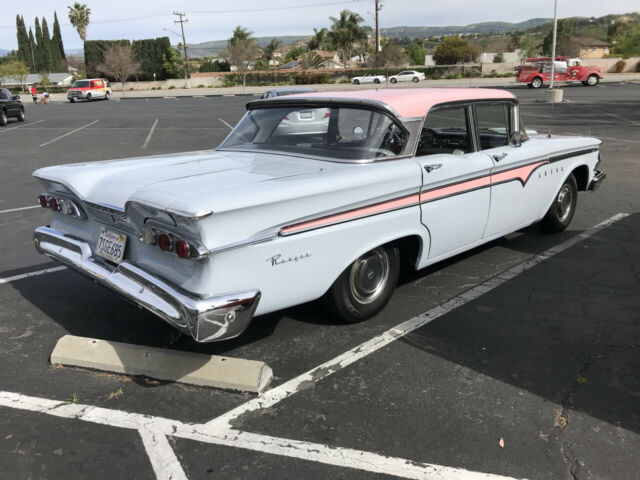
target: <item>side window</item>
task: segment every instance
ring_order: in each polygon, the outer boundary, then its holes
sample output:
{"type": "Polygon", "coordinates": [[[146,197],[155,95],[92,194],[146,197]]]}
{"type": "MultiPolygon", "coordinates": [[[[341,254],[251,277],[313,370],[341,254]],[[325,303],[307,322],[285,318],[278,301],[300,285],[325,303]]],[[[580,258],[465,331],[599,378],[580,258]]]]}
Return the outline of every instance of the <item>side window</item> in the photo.
{"type": "Polygon", "coordinates": [[[468,108],[465,106],[457,106],[444,108],[429,112],[426,118],[419,140],[416,156],[420,156],[438,154],[460,154],[469,153],[473,151],[469,125],[468,108]]]}
{"type": "Polygon", "coordinates": [[[8,98],[5,93],[5,89],[0,88],[0,100],[4,100],[8,99],[8,98]]]}
{"type": "Polygon", "coordinates": [[[89,88],[94,88],[95,86],[93,81],[91,81],[89,86],[91,87],[89,88]]]}
{"type": "Polygon", "coordinates": [[[506,103],[478,103],[475,107],[476,117],[480,147],[481,150],[489,149],[509,145],[509,124],[510,106],[506,103]]]}

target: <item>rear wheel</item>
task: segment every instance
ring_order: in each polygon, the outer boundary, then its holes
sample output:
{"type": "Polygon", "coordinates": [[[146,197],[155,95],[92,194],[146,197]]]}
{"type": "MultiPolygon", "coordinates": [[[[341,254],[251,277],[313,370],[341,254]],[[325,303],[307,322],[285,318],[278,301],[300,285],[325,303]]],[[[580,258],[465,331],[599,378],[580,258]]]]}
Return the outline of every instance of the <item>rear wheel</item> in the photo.
{"type": "Polygon", "coordinates": [[[531,85],[531,87],[535,89],[540,88],[543,84],[542,78],[540,77],[536,77],[532,80],[531,85]]]}
{"type": "Polygon", "coordinates": [[[92,95],[89,93],[87,96],[87,101],[90,102],[92,101],[92,95]]]}
{"type": "Polygon", "coordinates": [[[110,92],[106,92],[105,97],[106,100],[110,100],[110,92]]]}
{"type": "Polygon", "coordinates": [[[577,183],[574,175],[570,174],[560,188],[551,206],[545,216],[540,223],[541,226],[544,231],[552,233],[560,232],[566,229],[570,223],[574,214],[577,203],[577,183]]]}
{"type": "Polygon", "coordinates": [[[589,86],[595,86],[598,84],[599,80],[598,76],[594,74],[591,74],[587,79],[587,80],[586,84],[589,86]]]}
{"type": "Polygon", "coordinates": [[[4,110],[0,110],[0,126],[4,126],[7,125],[7,116],[5,111],[4,110]]]}
{"type": "Polygon", "coordinates": [[[417,83],[419,82],[419,78],[417,77],[413,77],[412,81],[413,83],[417,83]]]}
{"type": "Polygon", "coordinates": [[[391,77],[390,82],[393,84],[397,83],[397,79],[393,78],[392,79],[391,77]]]}
{"type": "Polygon", "coordinates": [[[324,297],[325,305],[338,317],[348,323],[353,323],[365,320],[380,312],[389,300],[396,286],[399,274],[400,256],[398,247],[390,246],[382,246],[371,250],[354,261],[336,280],[324,297]]]}
{"type": "Polygon", "coordinates": [[[374,78],[374,83],[376,84],[380,84],[380,81],[377,77],[375,80],[374,78]]]}

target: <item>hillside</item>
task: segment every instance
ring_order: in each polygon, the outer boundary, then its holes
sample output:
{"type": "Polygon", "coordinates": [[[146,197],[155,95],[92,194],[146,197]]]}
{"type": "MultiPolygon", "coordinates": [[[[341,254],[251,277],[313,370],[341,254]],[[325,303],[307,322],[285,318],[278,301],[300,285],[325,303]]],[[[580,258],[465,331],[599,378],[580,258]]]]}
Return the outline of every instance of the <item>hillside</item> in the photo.
{"type": "Polygon", "coordinates": [[[462,26],[423,27],[402,26],[387,28],[381,28],[381,35],[386,37],[397,38],[407,38],[412,39],[429,37],[430,36],[439,36],[465,34],[487,34],[529,30],[552,22],[553,18],[534,18],[519,23],[499,22],[486,22],[473,24],[462,26]]]}
{"type": "MultiPolygon", "coordinates": [[[[195,44],[187,44],[188,48],[189,57],[201,57],[217,55],[226,49],[227,40],[216,40],[195,44]]],[[[294,44],[308,36],[271,36],[267,37],[256,37],[256,40],[259,47],[262,48],[269,44],[272,38],[280,41],[282,45],[289,45],[294,44]]]]}

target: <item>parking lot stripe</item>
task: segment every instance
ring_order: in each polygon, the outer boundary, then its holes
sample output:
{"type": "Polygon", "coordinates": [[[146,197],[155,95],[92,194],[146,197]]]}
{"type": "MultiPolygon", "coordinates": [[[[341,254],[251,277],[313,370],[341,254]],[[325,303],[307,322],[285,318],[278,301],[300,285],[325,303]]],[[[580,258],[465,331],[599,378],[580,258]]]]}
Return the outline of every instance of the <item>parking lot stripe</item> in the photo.
{"type": "Polygon", "coordinates": [[[45,120],[41,120],[33,122],[25,124],[24,124],[14,127],[0,130],[0,134],[3,133],[13,130],[26,127],[32,125],[39,123],[44,121],[45,120]]]}
{"type": "Polygon", "coordinates": [[[511,477],[491,474],[385,456],[376,453],[270,436],[229,429],[214,433],[203,431],[201,425],[184,423],[176,420],[80,404],[68,404],[63,401],[28,396],[17,393],[0,391],[0,406],[29,411],[120,428],[138,430],[158,479],[183,480],[186,476],[166,437],[171,436],[206,443],[305,460],[335,466],[391,475],[411,479],[456,480],[515,480],[511,477]]]}
{"type": "Polygon", "coordinates": [[[156,118],[147,136],[143,145],[142,144],[142,149],[146,149],[146,148],[148,145],[154,132],[159,120],[157,119],[156,118]]]}
{"type": "Polygon", "coordinates": [[[0,214],[26,210],[30,209],[41,208],[43,208],[39,205],[35,205],[35,206],[22,207],[4,210],[0,210],[0,214]]]}
{"type": "Polygon", "coordinates": [[[45,269],[32,272],[28,272],[23,274],[5,278],[0,278],[0,284],[10,283],[16,281],[45,274],[57,272],[68,268],[64,266],[56,266],[58,267],[53,267],[45,269]]]}
{"type": "Polygon", "coordinates": [[[233,130],[233,126],[232,126],[227,122],[221,118],[219,118],[220,121],[231,130],[233,130]]]}
{"type": "Polygon", "coordinates": [[[40,147],[46,146],[59,140],[65,137],[82,130],[98,122],[99,120],[100,119],[96,119],[96,120],[90,123],[71,131],[64,134],[51,140],[40,145],[40,147]]]}
{"type": "Polygon", "coordinates": [[[502,285],[522,273],[591,236],[629,215],[624,213],[619,213],[605,221],[513,267],[445,302],[394,327],[327,362],[280,385],[212,420],[206,424],[207,431],[214,432],[230,428],[232,421],[240,416],[253,411],[269,408],[300,391],[311,382],[315,383],[369,355],[417,329],[502,285]]]}

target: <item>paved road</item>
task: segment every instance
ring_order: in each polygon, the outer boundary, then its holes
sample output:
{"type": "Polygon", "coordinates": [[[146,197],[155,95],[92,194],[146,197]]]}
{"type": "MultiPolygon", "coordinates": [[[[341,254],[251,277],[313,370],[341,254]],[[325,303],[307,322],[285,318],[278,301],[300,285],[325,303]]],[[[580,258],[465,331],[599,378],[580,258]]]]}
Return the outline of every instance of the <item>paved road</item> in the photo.
{"type": "MultiPolygon", "coordinates": [[[[393,478],[391,474],[427,478],[437,470],[443,479],[460,478],[455,468],[516,478],[637,478],[637,453],[640,447],[639,323],[640,213],[639,171],[640,85],[605,85],[591,89],[566,88],[567,103],[551,106],[542,102],[543,92],[517,89],[527,127],[569,134],[590,133],[601,138],[607,181],[598,192],[580,194],[578,210],[569,231],[549,237],[532,227],[420,272],[407,272],[386,311],[362,325],[339,325],[313,303],[258,318],[247,333],[238,339],[218,344],[197,344],[105,290],[66,270],[0,284],[0,392],[21,393],[27,398],[0,393],[0,465],[10,478],[160,478],[169,473],[190,478],[393,478]],[[146,345],[264,360],[276,374],[275,388],[413,318],[470,290],[484,292],[480,284],[560,245],[561,251],[481,295],[463,298],[458,307],[343,368],[316,369],[312,381],[300,381],[296,393],[267,408],[252,411],[238,410],[226,428],[198,427],[253,399],[248,395],[51,366],[47,359],[58,338],[66,333],[146,345]],[[43,404],[38,398],[64,402],[74,396],[79,404],[101,407],[106,411],[43,404]],[[596,232],[589,228],[621,212],[632,214],[596,232]],[[155,436],[144,428],[170,424],[171,430],[155,436]],[[124,418],[133,428],[114,427],[124,418]],[[135,414],[149,415],[143,422],[135,414]]],[[[47,214],[38,209],[7,211],[34,205],[40,190],[29,172],[44,165],[210,148],[218,143],[243,113],[244,97],[226,97],[28,106],[26,124],[12,123],[0,130],[2,176],[0,198],[0,279],[51,266],[32,250],[31,233],[35,226],[47,223],[47,214]]]]}

